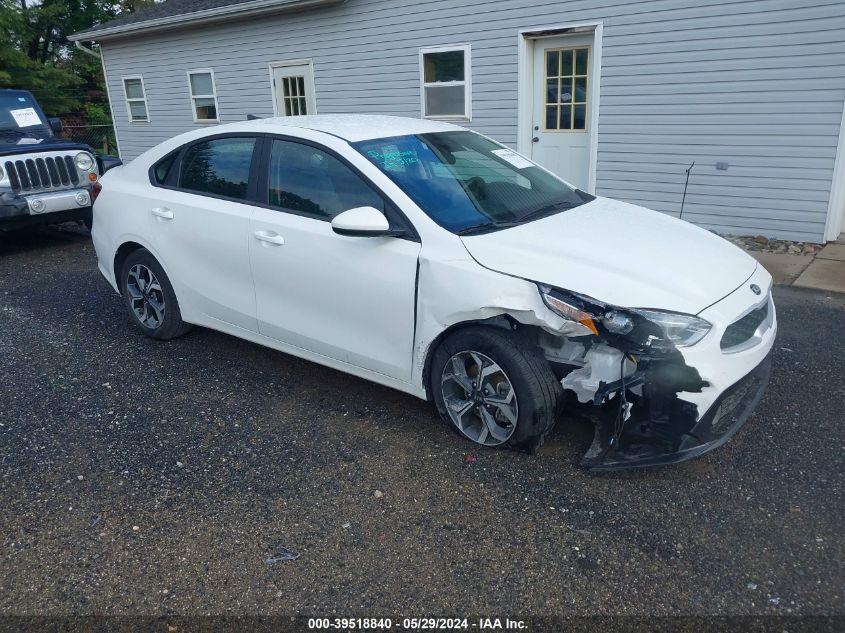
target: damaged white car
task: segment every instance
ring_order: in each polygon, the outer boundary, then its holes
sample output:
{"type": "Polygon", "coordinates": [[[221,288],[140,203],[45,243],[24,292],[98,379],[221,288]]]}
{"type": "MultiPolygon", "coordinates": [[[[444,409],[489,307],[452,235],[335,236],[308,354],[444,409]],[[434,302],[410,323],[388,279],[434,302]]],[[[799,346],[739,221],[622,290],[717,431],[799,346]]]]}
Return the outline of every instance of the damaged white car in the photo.
{"type": "Polygon", "coordinates": [[[481,135],[444,123],[389,117],[343,115],[263,119],[198,130],[172,139],[104,175],[94,209],[93,238],[102,274],[122,296],[132,317],[149,336],[168,340],[199,324],[286,352],[434,401],[439,413],[464,437],[481,445],[536,450],[555,423],[576,411],[595,422],[595,440],[582,461],[587,468],[604,469],[654,465],[693,458],[725,442],[746,420],[765,390],[776,327],[770,275],[742,250],[700,228],[653,211],[581,192],[515,152],[481,135]]]}

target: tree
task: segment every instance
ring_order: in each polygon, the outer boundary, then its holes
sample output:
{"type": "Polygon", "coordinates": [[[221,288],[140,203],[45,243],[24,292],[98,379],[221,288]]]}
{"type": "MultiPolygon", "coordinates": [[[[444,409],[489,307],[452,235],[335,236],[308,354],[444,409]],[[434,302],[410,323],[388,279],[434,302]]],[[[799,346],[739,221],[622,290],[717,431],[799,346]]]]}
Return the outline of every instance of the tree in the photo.
{"type": "Polygon", "coordinates": [[[0,0],[0,86],[31,90],[48,115],[65,114],[79,110],[84,103],[105,103],[106,99],[100,64],[96,60],[75,49],[68,40],[68,35],[83,30],[121,14],[151,5],[153,0],[124,0],[120,2],[101,0],[0,0]]]}

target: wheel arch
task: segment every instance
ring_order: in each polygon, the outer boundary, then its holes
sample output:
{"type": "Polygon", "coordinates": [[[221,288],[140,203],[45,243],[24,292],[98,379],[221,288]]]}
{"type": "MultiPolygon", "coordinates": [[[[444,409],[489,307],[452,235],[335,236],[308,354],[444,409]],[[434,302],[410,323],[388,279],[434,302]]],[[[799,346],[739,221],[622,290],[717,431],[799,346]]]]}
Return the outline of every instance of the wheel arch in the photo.
{"type": "Polygon", "coordinates": [[[145,246],[137,242],[129,240],[123,243],[119,246],[115,253],[112,264],[113,266],[113,274],[119,289],[120,287],[120,281],[118,277],[124,263],[129,255],[136,250],[145,249],[147,248],[145,246]]]}
{"type": "Polygon", "coordinates": [[[432,401],[433,397],[430,380],[433,359],[438,348],[443,341],[452,335],[467,328],[480,326],[485,327],[493,327],[514,332],[518,330],[525,333],[535,330],[542,330],[538,326],[528,325],[522,323],[508,312],[496,316],[484,319],[474,319],[458,322],[449,326],[439,333],[427,347],[423,366],[422,379],[427,401],[432,401]]]}
{"type": "Polygon", "coordinates": [[[142,240],[135,236],[127,236],[116,250],[112,263],[113,269],[113,275],[119,289],[120,285],[118,276],[125,260],[131,253],[141,249],[147,250],[162,268],[169,279],[176,293],[177,287],[169,267],[156,250],[142,240]]]}

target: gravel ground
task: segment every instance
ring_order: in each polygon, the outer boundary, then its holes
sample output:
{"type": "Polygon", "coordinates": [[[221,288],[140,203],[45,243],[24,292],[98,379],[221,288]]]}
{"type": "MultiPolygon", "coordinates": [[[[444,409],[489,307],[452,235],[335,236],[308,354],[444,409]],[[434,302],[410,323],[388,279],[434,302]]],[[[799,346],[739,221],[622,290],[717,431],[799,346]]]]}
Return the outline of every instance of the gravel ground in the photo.
{"type": "Polygon", "coordinates": [[[741,236],[718,234],[721,237],[748,251],[795,255],[812,255],[814,256],[824,248],[824,244],[773,239],[762,235],[754,236],[741,236]]]}
{"type": "Polygon", "coordinates": [[[775,290],[782,328],[775,346],[773,380],[759,410],[730,443],[696,462],[655,470],[591,476],[574,466],[591,441],[589,426],[560,424],[538,456],[476,449],[450,432],[428,404],[389,389],[203,328],[169,344],[152,341],[133,327],[120,302],[95,269],[93,248],[82,230],[51,231],[0,237],[0,614],[218,614],[403,616],[636,614],[843,615],[843,364],[845,297],[785,288],[775,290]],[[300,555],[295,560],[267,563],[281,547],[300,555]]]}

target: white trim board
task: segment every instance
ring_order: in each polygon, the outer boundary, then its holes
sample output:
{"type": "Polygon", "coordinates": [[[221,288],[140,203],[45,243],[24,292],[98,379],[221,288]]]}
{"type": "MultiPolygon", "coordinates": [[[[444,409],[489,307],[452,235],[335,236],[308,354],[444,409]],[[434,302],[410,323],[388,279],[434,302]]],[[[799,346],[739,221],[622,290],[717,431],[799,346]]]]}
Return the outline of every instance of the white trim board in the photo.
{"type": "Polygon", "coordinates": [[[71,34],[68,39],[72,41],[99,41],[129,33],[181,28],[188,23],[195,24],[225,21],[233,18],[252,17],[274,12],[297,10],[341,3],[347,0],[250,0],[250,1],[186,13],[111,26],[107,21],[102,28],[95,28],[71,34]]]}
{"type": "MultiPolygon", "coordinates": [[[[106,68],[106,64],[104,47],[100,43],[99,52],[100,58],[107,95],[113,130],[115,135],[115,149],[118,156],[120,155],[120,145],[117,121],[115,114],[110,84],[106,68]]],[[[120,89],[123,89],[122,84],[120,89]]]]}
{"type": "Polygon", "coordinates": [[[534,86],[534,70],[533,66],[535,42],[543,38],[564,36],[575,28],[578,34],[593,33],[592,52],[592,76],[589,83],[590,103],[588,118],[592,126],[589,152],[588,193],[595,194],[599,119],[603,22],[588,22],[546,26],[522,29],[518,33],[518,94],[517,151],[527,156],[531,156],[534,86]]]}
{"type": "Polygon", "coordinates": [[[844,101],[842,119],[840,127],[837,151],[835,160],[825,227],[824,241],[830,241],[837,240],[841,233],[845,232],[845,103],[844,101]]]}

